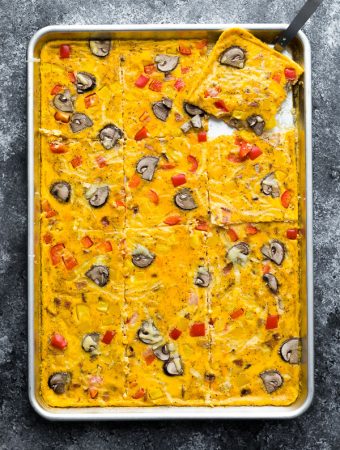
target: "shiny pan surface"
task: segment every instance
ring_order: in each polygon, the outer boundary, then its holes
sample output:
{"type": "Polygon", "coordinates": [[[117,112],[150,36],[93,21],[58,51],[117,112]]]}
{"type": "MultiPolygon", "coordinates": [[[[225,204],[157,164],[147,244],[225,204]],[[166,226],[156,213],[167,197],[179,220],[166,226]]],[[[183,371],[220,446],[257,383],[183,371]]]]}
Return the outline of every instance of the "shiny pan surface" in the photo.
{"type": "MultiPolygon", "coordinates": [[[[302,373],[300,395],[296,402],[288,406],[273,406],[197,407],[162,407],[52,408],[44,404],[39,391],[40,305],[39,281],[40,277],[39,244],[40,165],[39,130],[40,98],[39,57],[42,46],[50,40],[89,39],[166,39],[195,38],[216,40],[223,30],[236,25],[230,24],[221,24],[175,25],[160,25],[52,26],[41,29],[31,39],[28,50],[28,276],[29,388],[29,398],[34,409],[44,418],[52,420],[99,420],[194,419],[228,419],[291,418],[301,415],[312,402],[314,386],[313,375],[314,359],[313,340],[313,272],[312,223],[312,153],[311,130],[311,54],[309,42],[304,33],[300,32],[290,46],[295,61],[304,67],[304,74],[294,94],[299,140],[300,223],[304,232],[301,241],[301,282],[300,287],[302,354],[302,373]]],[[[238,26],[249,30],[257,37],[268,43],[287,26],[283,24],[236,24],[238,26]]]]}

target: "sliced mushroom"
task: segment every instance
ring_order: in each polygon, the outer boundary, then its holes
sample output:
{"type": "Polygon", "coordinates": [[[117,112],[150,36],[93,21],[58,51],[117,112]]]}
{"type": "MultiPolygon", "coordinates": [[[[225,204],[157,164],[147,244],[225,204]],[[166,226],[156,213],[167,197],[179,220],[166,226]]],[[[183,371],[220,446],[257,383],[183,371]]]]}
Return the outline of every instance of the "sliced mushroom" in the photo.
{"type": "Polygon", "coordinates": [[[55,372],[49,377],[48,382],[48,386],[58,395],[60,395],[64,393],[68,388],[71,382],[71,373],[67,372],[55,372]]]}
{"type": "Polygon", "coordinates": [[[73,133],[76,133],[81,131],[92,126],[93,124],[92,120],[85,114],[76,112],[71,116],[70,121],[70,126],[73,133]]]}
{"type": "Polygon", "coordinates": [[[276,370],[268,370],[261,373],[260,376],[262,380],[267,393],[271,394],[281,387],[283,383],[283,379],[280,373],[276,370]]]}
{"type": "Polygon", "coordinates": [[[109,196],[109,187],[107,186],[102,186],[98,187],[94,186],[92,186],[86,191],[85,196],[89,202],[90,206],[97,208],[103,207],[107,201],[109,196]]]}
{"type": "Polygon", "coordinates": [[[123,131],[115,125],[114,124],[110,124],[108,125],[107,125],[100,131],[99,136],[100,141],[103,146],[106,150],[108,150],[112,149],[123,136],[123,131]]]}
{"type": "Polygon", "coordinates": [[[300,362],[301,342],[299,338],[292,338],[290,339],[285,341],[282,345],[280,349],[280,354],[283,360],[290,363],[291,364],[297,364],[300,362]]]}
{"type": "Polygon", "coordinates": [[[231,127],[236,129],[239,130],[245,127],[245,125],[243,121],[234,117],[231,117],[226,123],[231,127]]]}
{"type": "Polygon", "coordinates": [[[187,102],[183,102],[183,107],[185,111],[189,116],[193,117],[197,115],[202,116],[206,115],[205,114],[205,111],[198,107],[194,105],[187,102]]]}
{"type": "Polygon", "coordinates": [[[245,50],[244,50],[240,47],[236,46],[232,46],[225,50],[220,56],[219,60],[220,64],[229,66],[241,69],[244,68],[246,58],[245,54],[245,50]]]}
{"type": "Polygon", "coordinates": [[[283,243],[277,240],[273,240],[268,244],[262,246],[261,251],[264,256],[272,261],[277,265],[281,265],[285,256],[285,248],[283,243]]]}
{"type": "Polygon", "coordinates": [[[108,283],[109,279],[109,269],[107,266],[101,265],[93,265],[85,274],[85,276],[95,283],[97,285],[101,287],[103,287],[108,283]]]}
{"type": "Polygon", "coordinates": [[[63,112],[73,112],[74,108],[73,101],[70,90],[69,89],[65,89],[65,90],[59,93],[54,97],[53,102],[55,108],[63,112]]]}
{"type": "Polygon", "coordinates": [[[176,193],[174,197],[174,201],[177,207],[178,207],[183,210],[192,210],[197,208],[197,205],[192,195],[192,191],[188,188],[183,188],[176,193]]]}
{"type": "Polygon", "coordinates": [[[263,279],[266,283],[271,292],[275,293],[276,294],[278,292],[279,286],[277,279],[274,275],[270,273],[267,273],[263,275],[263,279]]]}
{"type": "Polygon", "coordinates": [[[136,171],[140,174],[141,174],[143,179],[149,181],[153,180],[154,173],[158,163],[159,159],[159,158],[152,156],[145,156],[139,160],[136,167],[136,171]]]}
{"type": "Polygon", "coordinates": [[[93,354],[98,354],[97,350],[99,345],[100,335],[99,333],[88,333],[83,336],[82,343],[82,347],[84,351],[93,354]]]}
{"type": "Polygon", "coordinates": [[[207,268],[200,266],[198,269],[194,279],[194,284],[200,287],[208,287],[211,281],[211,275],[207,268]]]}
{"type": "Polygon", "coordinates": [[[165,374],[169,376],[177,376],[182,375],[184,371],[181,359],[179,355],[176,355],[170,359],[166,362],[164,363],[163,368],[165,374]]]}
{"type": "Polygon", "coordinates": [[[64,181],[58,181],[60,182],[53,183],[50,188],[50,192],[56,200],[57,200],[61,203],[65,203],[69,202],[71,194],[71,187],[69,183],[64,181]]]}
{"type": "Polygon", "coordinates": [[[262,116],[258,115],[252,115],[247,118],[247,122],[249,126],[255,133],[258,136],[262,135],[265,126],[265,122],[262,116]]]}
{"type": "Polygon", "coordinates": [[[170,353],[169,344],[165,344],[165,345],[160,346],[153,350],[154,355],[160,360],[163,361],[168,361],[170,357],[170,353]]]}
{"type": "Polygon", "coordinates": [[[165,122],[167,119],[171,110],[172,106],[172,100],[166,97],[159,101],[152,104],[152,109],[155,116],[160,120],[165,122]]]}
{"type": "Polygon", "coordinates": [[[202,128],[202,120],[200,115],[195,115],[193,118],[192,116],[191,123],[193,127],[198,129],[202,128]]]}
{"type": "Polygon", "coordinates": [[[157,66],[157,69],[162,72],[170,72],[176,68],[178,64],[179,60],[179,57],[177,56],[163,54],[159,54],[158,56],[157,54],[154,60],[157,66]]]}
{"type": "Polygon", "coordinates": [[[93,55],[97,56],[102,58],[107,56],[110,52],[111,47],[111,43],[110,40],[90,40],[89,43],[90,49],[93,55]]]}
{"type": "Polygon", "coordinates": [[[155,255],[150,252],[147,248],[139,244],[138,244],[135,249],[132,253],[132,263],[137,267],[141,268],[145,268],[151,265],[155,259],[155,255]]]}
{"type": "Polygon", "coordinates": [[[273,197],[271,198],[276,198],[280,196],[280,189],[278,181],[275,177],[275,174],[272,172],[267,175],[261,180],[261,188],[262,192],[266,195],[270,195],[273,197]]]}
{"type": "Polygon", "coordinates": [[[163,338],[151,319],[142,322],[142,327],[138,330],[137,335],[140,340],[144,343],[150,345],[154,345],[159,343],[162,342],[163,338]]]}
{"type": "Polygon", "coordinates": [[[248,244],[244,242],[240,242],[229,249],[227,253],[227,257],[235,264],[238,264],[242,266],[246,264],[250,250],[250,248],[248,244]]]}
{"type": "Polygon", "coordinates": [[[76,81],[75,81],[77,92],[80,94],[87,92],[94,89],[96,86],[96,78],[91,74],[87,72],[77,72],[76,75],[76,81]]]}
{"type": "Polygon", "coordinates": [[[192,128],[192,124],[191,120],[186,122],[181,126],[181,130],[185,133],[186,133],[192,128]]]}

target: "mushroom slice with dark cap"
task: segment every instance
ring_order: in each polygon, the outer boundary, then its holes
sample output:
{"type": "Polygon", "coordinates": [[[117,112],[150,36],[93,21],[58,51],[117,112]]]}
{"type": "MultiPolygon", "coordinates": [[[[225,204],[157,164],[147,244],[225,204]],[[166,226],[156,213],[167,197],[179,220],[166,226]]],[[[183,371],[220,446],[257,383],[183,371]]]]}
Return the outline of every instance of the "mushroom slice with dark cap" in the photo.
{"type": "Polygon", "coordinates": [[[279,286],[277,279],[274,275],[270,273],[267,273],[263,275],[263,279],[266,283],[271,292],[275,293],[276,294],[278,292],[279,286]]]}
{"type": "Polygon", "coordinates": [[[252,115],[247,118],[247,122],[249,126],[255,133],[258,136],[262,135],[265,126],[265,122],[262,116],[260,115],[252,115]]]}
{"type": "Polygon", "coordinates": [[[179,57],[177,56],[163,54],[159,54],[158,56],[157,54],[154,60],[156,64],[158,70],[162,72],[170,72],[176,68],[178,64],[179,60],[179,57]]]}
{"type": "Polygon", "coordinates": [[[141,174],[142,178],[145,180],[150,181],[153,179],[154,173],[158,163],[159,160],[160,159],[154,156],[145,156],[139,160],[136,166],[136,169],[137,173],[141,174]]]}
{"type": "Polygon", "coordinates": [[[117,144],[118,140],[122,138],[123,134],[122,130],[115,125],[113,124],[109,124],[102,128],[102,129],[99,134],[99,138],[102,145],[106,150],[110,150],[111,149],[117,144]]]}
{"type": "Polygon", "coordinates": [[[227,253],[227,256],[233,264],[245,265],[247,261],[250,250],[250,248],[248,244],[244,242],[240,242],[229,249],[227,253]]]}
{"type": "Polygon", "coordinates": [[[174,356],[164,363],[163,368],[165,374],[169,376],[177,376],[182,375],[184,371],[181,359],[179,355],[174,355],[174,356]]]}
{"type": "Polygon", "coordinates": [[[184,132],[182,133],[187,133],[192,127],[192,123],[190,119],[189,121],[185,122],[181,127],[181,130],[184,132]]]}
{"type": "Polygon", "coordinates": [[[48,381],[48,385],[56,394],[60,395],[64,393],[68,388],[71,382],[71,373],[67,372],[55,372],[49,377],[48,381]]]}
{"type": "Polygon", "coordinates": [[[272,172],[267,175],[261,180],[261,188],[262,192],[266,195],[270,195],[273,197],[271,198],[276,198],[280,196],[280,189],[278,181],[275,177],[275,174],[272,172]]]}
{"type": "Polygon", "coordinates": [[[55,108],[63,112],[73,112],[74,108],[73,101],[70,90],[69,89],[65,89],[65,90],[59,93],[54,97],[53,102],[55,108]]]}
{"type": "Polygon", "coordinates": [[[281,265],[285,256],[285,248],[283,243],[277,240],[273,240],[268,244],[262,246],[261,251],[264,256],[272,261],[277,265],[281,265]]]}
{"type": "Polygon", "coordinates": [[[85,196],[89,202],[90,206],[97,208],[103,207],[107,201],[109,196],[109,187],[107,186],[102,186],[98,187],[94,186],[92,186],[86,191],[85,196]]]}
{"type": "Polygon", "coordinates": [[[152,109],[155,116],[160,120],[165,122],[167,119],[171,110],[173,104],[172,100],[166,97],[159,101],[152,104],[152,109]]]}
{"type": "Polygon", "coordinates": [[[88,333],[83,336],[82,341],[82,347],[84,351],[92,354],[93,355],[98,354],[98,349],[100,337],[100,335],[101,334],[93,332],[95,333],[88,333]]]}
{"type": "Polygon", "coordinates": [[[70,126],[73,133],[76,133],[81,131],[92,126],[93,124],[92,120],[85,114],[76,112],[71,117],[70,122],[70,126]]]}
{"type": "Polygon", "coordinates": [[[163,338],[151,319],[149,319],[142,322],[141,328],[137,331],[137,335],[140,340],[144,343],[150,345],[155,345],[161,343],[163,340],[163,338]]]}
{"type": "Polygon", "coordinates": [[[93,55],[97,56],[102,58],[108,56],[109,53],[111,48],[111,44],[110,40],[90,40],[89,43],[90,49],[93,55]]]}
{"type": "Polygon", "coordinates": [[[262,380],[267,393],[271,394],[281,387],[283,383],[283,379],[280,373],[276,370],[268,370],[261,373],[260,376],[262,380]]]}
{"type": "Polygon", "coordinates": [[[301,344],[301,340],[298,338],[292,338],[287,340],[282,344],[282,345],[280,349],[280,354],[283,360],[290,363],[291,364],[298,364],[300,361],[301,344]]]}
{"type": "Polygon", "coordinates": [[[76,72],[76,81],[75,81],[77,92],[80,94],[87,92],[94,89],[96,86],[96,78],[91,74],[87,72],[76,72]]]}
{"type": "Polygon", "coordinates": [[[50,188],[50,192],[56,200],[57,200],[61,203],[65,203],[69,202],[71,194],[71,187],[69,183],[64,181],[60,181],[52,184],[50,188]]]}
{"type": "Polygon", "coordinates": [[[241,69],[244,68],[246,58],[245,53],[245,51],[240,47],[236,46],[232,46],[232,47],[227,48],[220,56],[219,60],[220,64],[229,66],[241,69]]]}
{"type": "Polygon", "coordinates": [[[194,283],[196,286],[203,287],[208,287],[211,281],[211,275],[207,268],[200,266],[198,269],[194,279],[194,283]]]}
{"type": "Polygon", "coordinates": [[[234,117],[232,117],[225,123],[231,127],[236,129],[239,130],[245,127],[245,125],[243,121],[234,117]]]}
{"type": "Polygon", "coordinates": [[[108,282],[109,278],[109,269],[107,266],[101,265],[93,265],[85,274],[85,276],[95,283],[97,285],[100,287],[104,287],[108,282]]]}
{"type": "Polygon", "coordinates": [[[194,105],[187,102],[184,102],[183,104],[183,108],[188,115],[192,117],[198,115],[202,116],[205,115],[205,111],[198,107],[194,105]]]}
{"type": "Polygon", "coordinates": [[[170,344],[165,344],[163,345],[162,345],[153,350],[154,355],[160,360],[163,361],[168,361],[170,357],[170,347],[169,349],[170,344]]]}
{"type": "Polygon", "coordinates": [[[192,210],[197,208],[197,205],[192,195],[192,191],[188,188],[185,188],[181,189],[175,194],[174,199],[176,206],[183,210],[192,210]]]}
{"type": "Polygon", "coordinates": [[[137,267],[141,268],[145,268],[151,265],[155,259],[155,255],[150,252],[147,248],[139,244],[138,244],[132,253],[132,263],[137,267]]]}

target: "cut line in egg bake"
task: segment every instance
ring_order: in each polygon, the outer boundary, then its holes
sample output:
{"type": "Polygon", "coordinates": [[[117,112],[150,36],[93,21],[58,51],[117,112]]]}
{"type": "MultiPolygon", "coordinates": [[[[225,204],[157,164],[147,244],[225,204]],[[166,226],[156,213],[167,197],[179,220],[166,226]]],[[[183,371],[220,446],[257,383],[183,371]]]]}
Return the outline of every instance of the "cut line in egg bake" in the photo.
{"type": "Polygon", "coordinates": [[[300,386],[299,265],[299,245],[298,198],[295,129],[265,132],[274,125],[276,112],[285,96],[286,82],[295,83],[302,71],[293,61],[276,53],[244,30],[232,29],[222,34],[209,56],[213,43],[205,40],[128,41],[53,41],[46,44],[41,52],[41,202],[40,225],[41,295],[41,395],[50,407],[169,406],[289,405],[298,398],[300,386]],[[230,135],[209,140],[207,131],[209,113],[228,121],[235,119],[244,121],[230,135]],[[249,115],[262,115],[266,124],[259,133],[259,126],[243,126],[249,115]],[[203,94],[219,77],[220,82],[219,98],[203,94]]]}

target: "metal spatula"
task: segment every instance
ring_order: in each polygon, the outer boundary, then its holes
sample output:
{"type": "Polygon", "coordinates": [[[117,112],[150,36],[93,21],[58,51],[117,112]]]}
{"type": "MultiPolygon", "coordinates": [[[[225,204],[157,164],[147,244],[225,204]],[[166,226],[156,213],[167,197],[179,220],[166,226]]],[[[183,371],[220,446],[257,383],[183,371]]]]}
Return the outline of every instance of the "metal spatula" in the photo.
{"type": "Polygon", "coordinates": [[[286,30],[282,31],[274,40],[273,42],[275,50],[279,51],[281,52],[291,41],[295,37],[298,32],[315,11],[322,2],[322,0],[307,0],[306,2],[293,20],[286,30]]]}

